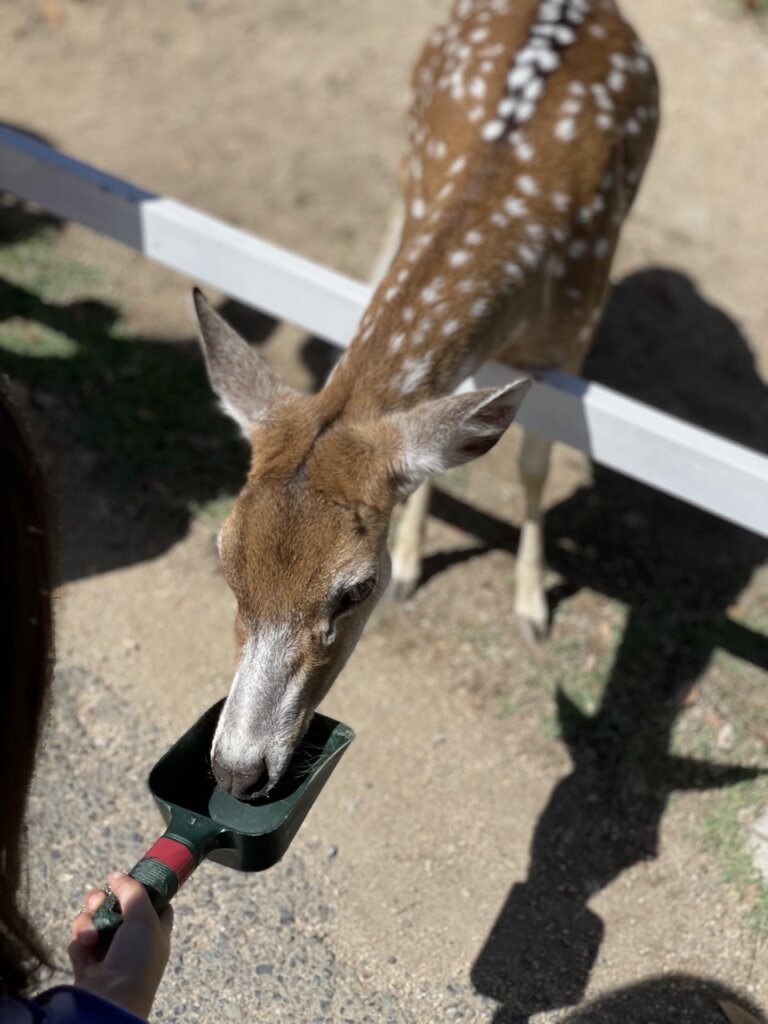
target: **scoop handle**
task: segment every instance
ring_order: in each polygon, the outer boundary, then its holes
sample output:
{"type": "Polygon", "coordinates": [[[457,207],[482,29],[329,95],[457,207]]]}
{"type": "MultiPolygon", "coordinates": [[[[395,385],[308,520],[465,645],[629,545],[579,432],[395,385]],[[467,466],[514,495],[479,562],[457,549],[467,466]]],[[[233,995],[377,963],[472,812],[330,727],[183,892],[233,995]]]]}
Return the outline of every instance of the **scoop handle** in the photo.
{"type": "MultiPolygon", "coordinates": [[[[165,834],[159,839],[130,871],[129,875],[142,883],[148,894],[152,905],[158,914],[165,908],[181,886],[197,866],[198,862],[194,852],[182,842],[165,834]]],[[[99,933],[99,945],[102,949],[108,946],[123,921],[117,897],[111,891],[93,916],[93,925],[99,933]]]]}

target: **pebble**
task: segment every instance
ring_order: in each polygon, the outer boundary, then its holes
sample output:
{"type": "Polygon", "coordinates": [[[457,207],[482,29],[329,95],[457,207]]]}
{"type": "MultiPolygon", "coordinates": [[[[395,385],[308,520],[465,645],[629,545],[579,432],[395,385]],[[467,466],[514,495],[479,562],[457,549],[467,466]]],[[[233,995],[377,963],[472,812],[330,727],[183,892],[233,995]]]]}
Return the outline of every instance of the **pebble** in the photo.
{"type": "Polygon", "coordinates": [[[766,808],[760,817],[754,822],[749,830],[748,841],[748,847],[750,851],[755,869],[759,872],[766,883],[768,883],[768,808],[766,808]]]}
{"type": "Polygon", "coordinates": [[[720,729],[717,736],[716,743],[718,750],[725,752],[729,752],[733,750],[735,742],[735,733],[733,725],[728,721],[720,729]]]}
{"type": "Polygon", "coordinates": [[[281,907],[279,914],[279,921],[281,925],[293,924],[295,920],[295,916],[293,910],[289,907],[281,907]]]}

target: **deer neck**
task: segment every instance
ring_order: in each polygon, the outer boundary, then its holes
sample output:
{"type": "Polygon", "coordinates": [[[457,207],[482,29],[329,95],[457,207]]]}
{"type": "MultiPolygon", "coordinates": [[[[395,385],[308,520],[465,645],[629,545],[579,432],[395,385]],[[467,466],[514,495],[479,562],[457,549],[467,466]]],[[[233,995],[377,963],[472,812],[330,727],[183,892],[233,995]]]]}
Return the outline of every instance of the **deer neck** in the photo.
{"type": "MultiPolygon", "coordinates": [[[[399,254],[375,292],[353,340],[325,388],[327,404],[335,409],[343,406],[348,413],[376,415],[410,408],[423,401],[447,395],[491,356],[504,332],[509,333],[509,320],[525,316],[521,300],[518,310],[513,297],[523,298],[522,285],[528,276],[519,265],[499,259],[492,249],[492,243],[463,211],[450,218],[443,217],[441,228],[406,231],[399,254]],[[504,328],[495,321],[500,304],[493,298],[503,296],[504,328]]],[[[524,250],[533,258],[534,248],[524,250]]]]}

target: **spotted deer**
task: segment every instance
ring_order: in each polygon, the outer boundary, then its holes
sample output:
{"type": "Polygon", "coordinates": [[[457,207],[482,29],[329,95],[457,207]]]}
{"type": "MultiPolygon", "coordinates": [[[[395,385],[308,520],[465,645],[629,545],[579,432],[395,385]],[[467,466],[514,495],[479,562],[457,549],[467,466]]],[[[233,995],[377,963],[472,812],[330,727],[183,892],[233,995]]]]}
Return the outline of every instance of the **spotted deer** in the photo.
{"type": "MultiPolygon", "coordinates": [[[[393,585],[400,595],[411,591],[419,575],[421,535],[430,476],[488,452],[510,424],[530,382],[525,380],[501,388],[454,394],[455,388],[490,356],[528,373],[557,366],[578,373],[601,314],[616,243],[651,150],[657,121],[657,82],[649,54],[611,0],[458,0],[446,24],[432,34],[414,70],[409,152],[404,164],[402,229],[394,252],[349,348],[320,392],[306,397],[289,388],[196,292],[195,301],[212,389],[251,442],[252,458],[247,480],[218,536],[222,570],[236,597],[239,662],[212,746],[212,766],[220,786],[245,799],[268,791],[281,775],[314,710],[340,672],[390,577],[387,531],[394,504],[408,498],[394,555],[393,585]]],[[[517,569],[516,613],[536,636],[546,630],[541,496],[549,462],[550,440],[526,432],[518,461],[526,501],[517,569]]]]}

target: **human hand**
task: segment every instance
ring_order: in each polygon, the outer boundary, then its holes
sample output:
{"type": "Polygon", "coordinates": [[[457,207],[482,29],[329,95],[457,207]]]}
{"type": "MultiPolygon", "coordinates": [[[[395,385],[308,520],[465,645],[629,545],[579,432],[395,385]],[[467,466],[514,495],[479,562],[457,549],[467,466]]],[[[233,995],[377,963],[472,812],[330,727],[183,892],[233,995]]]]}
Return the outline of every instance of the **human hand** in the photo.
{"type": "Polygon", "coordinates": [[[73,938],[68,950],[74,973],[74,984],[119,1006],[140,1017],[147,1019],[170,955],[170,937],[173,921],[173,909],[169,904],[158,916],[145,889],[138,881],[123,873],[116,872],[109,875],[109,883],[120,904],[123,922],[106,950],[99,947],[99,934],[93,924],[92,916],[106,897],[103,890],[93,889],[85,896],[85,910],[78,914],[72,925],[73,938]]]}

